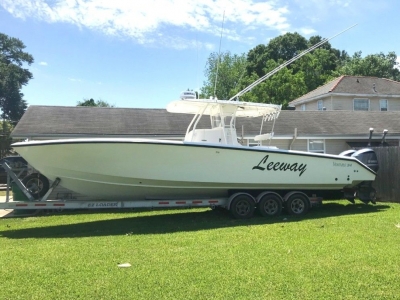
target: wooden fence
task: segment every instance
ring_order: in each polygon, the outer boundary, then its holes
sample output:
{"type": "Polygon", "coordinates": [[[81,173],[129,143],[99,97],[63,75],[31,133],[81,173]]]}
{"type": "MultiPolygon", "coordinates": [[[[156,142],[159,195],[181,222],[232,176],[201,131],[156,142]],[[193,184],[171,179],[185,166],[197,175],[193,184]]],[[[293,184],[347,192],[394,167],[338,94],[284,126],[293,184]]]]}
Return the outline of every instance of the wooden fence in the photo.
{"type": "Polygon", "coordinates": [[[379,168],[376,179],[373,185],[377,191],[377,200],[384,202],[400,202],[400,147],[375,147],[372,149],[376,152],[379,164],[379,168]]]}

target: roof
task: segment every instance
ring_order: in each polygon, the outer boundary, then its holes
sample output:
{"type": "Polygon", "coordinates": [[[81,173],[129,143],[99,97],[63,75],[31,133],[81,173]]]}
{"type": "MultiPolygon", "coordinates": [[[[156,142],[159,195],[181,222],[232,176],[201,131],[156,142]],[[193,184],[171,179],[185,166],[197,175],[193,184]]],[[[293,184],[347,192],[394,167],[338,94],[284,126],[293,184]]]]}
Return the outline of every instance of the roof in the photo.
{"type": "Polygon", "coordinates": [[[16,138],[25,137],[72,135],[79,136],[98,136],[117,135],[121,136],[144,135],[156,135],[181,136],[185,132],[181,130],[186,127],[191,120],[193,116],[187,115],[176,115],[172,118],[164,117],[168,114],[165,109],[145,109],[84,107],[46,106],[30,106],[27,110],[13,131],[11,136],[16,138]]]}
{"type": "Polygon", "coordinates": [[[345,75],[335,79],[300,97],[288,103],[290,106],[294,106],[298,104],[313,100],[317,98],[321,98],[335,94],[364,95],[389,96],[396,96],[400,97],[400,82],[382,78],[358,76],[349,76],[345,75]]]}
{"type": "MultiPolygon", "coordinates": [[[[163,109],[116,108],[78,107],[43,106],[30,106],[25,113],[11,134],[14,139],[40,139],[90,137],[142,137],[183,138],[187,128],[192,119],[192,115],[170,113],[163,109]]],[[[298,137],[324,136],[339,137],[364,136],[368,138],[370,127],[374,128],[376,134],[381,134],[385,128],[389,131],[387,137],[394,136],[400,137],[400,111],[307,111],[283,110],[275,123],[274,132],[276,138],[293,136],[296,127],[298,137]]],[[[260,133],[261,118],[237,118],[236,127],[240,137],[243,127],[244,137],[254,136],[260,133]]],[[[199,128],[209,128],[209,119],[206,115],[199,124],[199,128]]],[[[263,128],[263,133],[271,131],[273,122],[265,122],[263,128]]]]}

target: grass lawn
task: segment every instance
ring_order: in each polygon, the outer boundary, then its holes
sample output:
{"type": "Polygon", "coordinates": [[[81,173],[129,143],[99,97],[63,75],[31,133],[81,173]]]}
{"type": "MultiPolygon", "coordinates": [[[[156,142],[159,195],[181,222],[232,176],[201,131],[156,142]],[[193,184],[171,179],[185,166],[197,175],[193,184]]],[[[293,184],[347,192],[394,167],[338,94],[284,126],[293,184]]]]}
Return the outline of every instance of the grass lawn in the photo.
{"type": "Polygon", "coordinates": [[[312,209],[303,219],[285,215],[272,219],[257,216],[249,220],[235,220],[225,213],[206,209],[146,211],[80,212],[9,219],[0,219],[0,299],[282,299],[400,299],[400,204],[380,203],[374,206],[359,203],[353,205],[344,201],[334,201],[312,209]],[[118,263],[131,263],[130,268],[118,268],[118,263]]]}

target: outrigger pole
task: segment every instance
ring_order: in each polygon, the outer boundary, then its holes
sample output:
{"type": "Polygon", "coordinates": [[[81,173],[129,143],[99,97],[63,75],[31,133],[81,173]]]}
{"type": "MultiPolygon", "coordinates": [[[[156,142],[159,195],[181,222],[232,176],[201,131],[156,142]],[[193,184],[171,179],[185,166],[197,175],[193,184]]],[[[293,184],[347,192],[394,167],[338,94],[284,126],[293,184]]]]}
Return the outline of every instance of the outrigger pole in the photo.
{"type": "Polygon", "coordinates": [[[229,101],[236,100],[241,96],[256,86],[282,69],[303,56],[308,53],[314,50],[330,40],[347,31],[356,26],[358,24],[354,24],[346,29],[331,37],[326,39],[321,40],[320,42],[316,44],[287,61],[257,80],[235,95],[229,99],[229,101]]]}

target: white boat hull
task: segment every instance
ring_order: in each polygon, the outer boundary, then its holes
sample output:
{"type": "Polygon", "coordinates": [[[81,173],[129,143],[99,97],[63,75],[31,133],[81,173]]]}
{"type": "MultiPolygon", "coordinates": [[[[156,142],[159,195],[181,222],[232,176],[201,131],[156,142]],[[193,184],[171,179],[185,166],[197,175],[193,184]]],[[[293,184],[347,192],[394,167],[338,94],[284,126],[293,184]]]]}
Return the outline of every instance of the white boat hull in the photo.
{"type": "Polygon", "coordinates": [[[108,200],[128,200],[159,199],[185,197],[226,197],[230,190],[339,190],[352,187],[364,181],[374,181],[375,173],[355,158],[302,152],[259,148],[228,146],[136,139],[77,139],[36,142],[24,142],[13,144],[14,149],[36,169],[50,180],[61,179],[61,186],[85,195],[108,200]]]}

